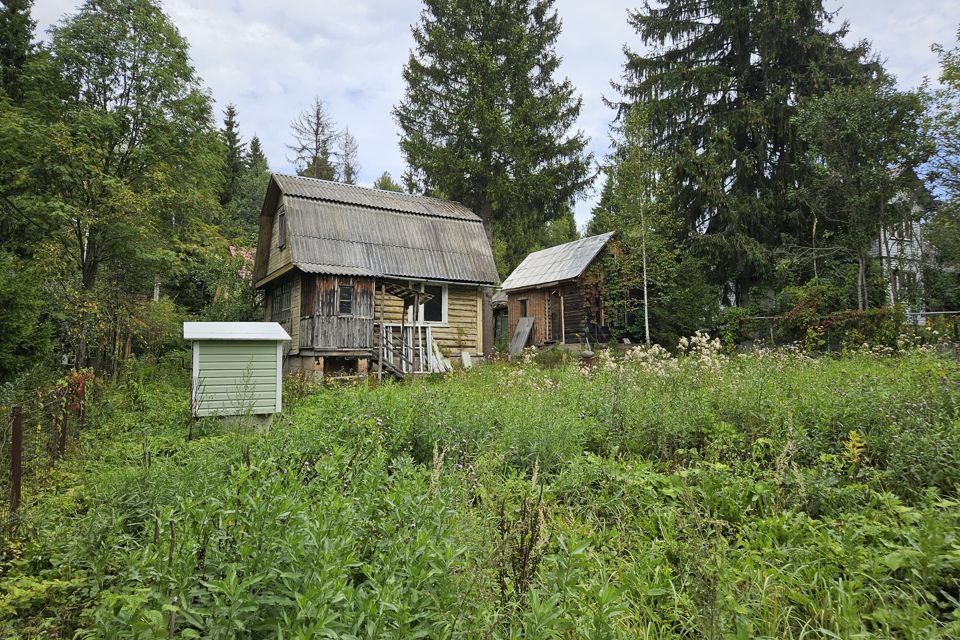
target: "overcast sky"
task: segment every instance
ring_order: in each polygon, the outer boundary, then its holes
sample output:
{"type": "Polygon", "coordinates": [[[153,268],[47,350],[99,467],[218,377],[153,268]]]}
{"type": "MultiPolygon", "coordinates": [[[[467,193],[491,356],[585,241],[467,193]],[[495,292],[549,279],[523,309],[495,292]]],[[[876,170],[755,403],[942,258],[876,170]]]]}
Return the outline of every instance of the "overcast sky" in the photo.
{"type": "MultiPolygon", "coordinates": [[[[409,26],[417,20],[421,8],[416,0],[164,0],[163,7],[190,44],[193,63],[217,102],[218,117],[227,103],[237,104],[241,133],[246,141],[255,133],[262,139],[272,170],[292,171],[286,144],[290,143],[289,124],[317,95],[323,98],[340,127],[347,126],[359,142],[360,183],[368,185],[386,169],[397,179],[405,168],[398,146],[398,131],[390,112],[403,93],[401,71],[413,43],[409,26]]],[[[564,28],[557,45],[563,61],[559,72],[571,78],[584,100],[579,125],[591,139],[591,150],[599,161],[607,152],[611,110],[603,104],[603,96],[613,96],[608,82],[620,74],[623,44],[638,48],[637,38],[625,21],[627,8],[641,4],[635,0],[556,0],[564,28]]],[[[828,9],[838,11],[838,19],[850,21],[851,40],[870,39],[903,88],[916,86],[924,76],[936,77],[937,61],[929,47],[936,42],[952,46],[960,19],[960,0],[827,0],[828,9]]],[[[75,0],[35,0],[34,13],[40,34],[82,3],[75,0]]],[[[596,191],[577,204],[577,222],[583,226],[598,195],[596,191]]]]}

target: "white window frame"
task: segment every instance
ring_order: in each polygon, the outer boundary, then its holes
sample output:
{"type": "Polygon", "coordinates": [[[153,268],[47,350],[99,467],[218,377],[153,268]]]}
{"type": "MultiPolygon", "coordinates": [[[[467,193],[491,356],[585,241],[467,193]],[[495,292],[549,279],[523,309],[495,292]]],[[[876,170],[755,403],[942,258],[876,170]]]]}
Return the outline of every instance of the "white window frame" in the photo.
{"type": "MultiPolygon", "coordinates": [[[[420,302],[418,316],[419,322],[425,325],[445,327],[449,325],[449,287],[447,283],[428,281],[422,281],[414,282],[412,280],[409,284],[412,289],[420,292],[424,292],[424,286],[438,286],[442,288],[442,317],[441,321],[428,321],[423,319],[424,313],[424,303],[420,302]]],[[[407,321],[413,323],[412,305],[407,314],[407,321]]]]}

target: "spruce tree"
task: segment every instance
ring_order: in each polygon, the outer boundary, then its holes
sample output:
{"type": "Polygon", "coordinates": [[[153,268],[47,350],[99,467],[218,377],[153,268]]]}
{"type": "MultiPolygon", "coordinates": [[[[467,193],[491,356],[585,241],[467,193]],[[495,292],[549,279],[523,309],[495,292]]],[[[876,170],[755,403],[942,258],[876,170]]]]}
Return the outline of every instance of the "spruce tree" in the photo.
{"type": "Polygon", "coordinates": [[[247,246],[253,246],[259,225],[259,217],[269,180],[269,167],[259,137],[255,135],[250,140],[248,149],[243,159],[236,189],[235,196],[227,207],[228,218],[234,223],[234,227],[224,230],[232,236],[237,236],[238,242],[247,246]]]}
{"type": "Polygon", "coordinates": [[[19,77],[31,51],[33,34],[36,24],[31,15],[32,0],[4,0],[0,5],[0,91],[19,102],[22,88],[19,77]]]}
{"type": "Polygon", "coordinates": [[[555,49],[562,25],[552,0],[496,0],[490,3],[467,0],[426,0],[419,22],[412,29],[415,47],[404,69],[405,95],[393,112],[401,130],[401,149],[409,167],[407,182],[411,188],[462,202],[481,217],[489,237],[505,247],[498,265],[505,274],[542,238],[545,223],[565,215],[592,178],[585,134],[573,130],[582,103],[569,80],[556,78],[560,61],[555,49]]]}
{"type": "Polygon", "coordinates": [[[866,44],[849,50],[841,44],[847,28],[828,30],[832,16],[824,10],[822,0],[680,0],[666,3],[646,3],[643,9],[631,13],[629,20],[647,49],[644,53],[628,51],[623,82],[617,86],[626,98],[621,107],[640,102],[648,109],[652,146],[672,158],[661,177],[670,184],[668,193],[674,213],[684,218],[696,251],[707,260],[714,283],[730,286],[741,303],[751,286],[763,281],[770,263],[770,251],[784,234],[795,234],[807,217],[793,197],[795,186],[806,181],[808,169],[800,162],[804,149],[791,120],[799,103],[836,85],[856,82],[865,77],[866,44]]]}
{"type": "Polygon", "coordinates": [[[244,167],[245,146],[240,137],[237,119],[237,112],[235,104],[228,104],[224,112],[224,126],[220,133],[226,149],[224,165],[224,186],[220,196],[221,205],[226,206],[236,197],[238,186],[244,167]]]}

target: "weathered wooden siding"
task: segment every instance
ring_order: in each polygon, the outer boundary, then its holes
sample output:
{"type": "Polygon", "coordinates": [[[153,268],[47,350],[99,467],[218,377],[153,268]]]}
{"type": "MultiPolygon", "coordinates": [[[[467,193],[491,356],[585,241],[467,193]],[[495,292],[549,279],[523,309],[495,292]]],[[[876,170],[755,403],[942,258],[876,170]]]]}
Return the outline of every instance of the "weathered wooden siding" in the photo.
{"type": "Polygon", "coordinates": [[[448,290],[448,321],[446,326],[434,326],[432,330],[434,341],[439,343],[444,353],[447,357],[458,356],[463,350],[478,356],[482,351],[482,345],[478,350],[478,345],[481,341],[481,325],[478,321],[477,305],[479,296],[479,288],[449,285],[448,290]]]}
{"type": "Polygon", "coordinates": [[[291,299],[291,326],[290,333],[291,339],[288,349],[288,353],[295,354],[299,352],[299,343],[300,323],[298,320],[298,310],[301,305],[301,293],[302,275],[298,270],[293,276],[291,299]]]}
{"type": "Polygon", "coordinates": [[[507,301],[509,335],[512,337],[520,317],[520,301],[525,299],[527,303],[527,316],[534,318],[534,325],[531,332],[530,345],[540,345],[551,340],[559,341],[561,330],[564,334],[564,343],[584,343],[588,338],[593,342],[597,333],[597,326],[601,324],[599,295],[596,287],[591,283],[577,279],[546,288],[509,292],[507,301]],[[551,304],[560,305],[562,299],[562,325],[557,327],[552,326],[554,319],[551,309],[551,304]]]}
{"type": "Polygon", "coordinates": [[[299,344],[302,348],[312,348],[318,351],[331,351],[368,350],[373,348],[373,318],[374,304],[373,297],[374,283],[373,278],[303,274],[303,284],[299,305],[301,325],[299,344]],[[338,289],[340,285],[353,287],[353,312],[349,315],[339,315],[338,289]]]}
{"type": "Polygon", "coordinates": [[[289,220],[288,223],[288,236],[287,241],[283,249],[279,248],[279,211],[283,204],[283,200],[281,197],[278,209],[274,213],[272,224],[271,238],[269,255],[267,260],[266,277],[268,278],[277,271],[287,266],[291,263],[291,254],[289,238],[289,220]]]}
{"type": "Polygon", "coordinates": [[[563,298],[564,332],[564,341],[568,343],[583,343],[589,336],[591,340],[594,333],[591,329],[591,325],[594,321],[596,314],[594,306],[598,300],[597,295],[591,286],[576,280],[562,284],[560,288],[560,292],[563,298]]]}
{"type": "Polygon", "coordinates": [[[269,341],[212,341],[196,343],[195,348],[199,350],[199,372],[196,391],[197,415],[237,415],[271,413],[276,411],[277,375],[277,343],[269,341]]]}
{"type": "Polygon", "coordinates": [[[521,316],[521,301],[526,299],[527,305],[526,317],[535,318],[529,341],[531,345],[541,345],[547,340],[549,323],[549,291],[545,289],[533,289],[509,293],[507,302],[508,314],[509,339],[511,339],[521,316]]]}

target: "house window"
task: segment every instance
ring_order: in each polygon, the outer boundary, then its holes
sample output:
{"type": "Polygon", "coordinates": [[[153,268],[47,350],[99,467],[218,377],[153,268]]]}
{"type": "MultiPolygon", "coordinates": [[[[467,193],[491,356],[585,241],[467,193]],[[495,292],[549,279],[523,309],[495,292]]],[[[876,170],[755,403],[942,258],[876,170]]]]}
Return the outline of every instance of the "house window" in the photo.
{"type": "Polygon", "coordinates": [[[292,288],[292,281],[288,281],[273,289],[271,296],[271,320],[280,324],[289,331],[291,327],[291,310],[292,288]]]}
{"type": "Polygon", "coordinates": [[[518,302],[520,314],[520,318],[528,316],[527,299],[519,299],[518,302]]]}
{"type": "Polygon", "coordinates": [[[425,322],[444,322],[444,295],[445,287],[438,285],[425,285],[423,291],[433,297],[424,302],[422,309],[422,317],[425,322]]]}
{"type": "Polygon", "coordinates": [[[339,315],[352,315],[353,313],[354,293],[352,285],[340,285],[338,288],[338,311],[339,315]]]}
{"type": "Polygon", "coordinates": [[[278,248],[283,249],[286,243],[286,231],[285,208],[280,208],[278,215],[278,248]]]}
{"type": "MultiPolygon", "coordinates": [[[[418,317],[420,322],[439,324],[445,324],[448,320],[448,289],[447,285],[436,285],[420,283],[411,283],[411,287],[421,292],[428,294],[432,297],[428,300],[421,300],[420,304],[418,317]]],[[[412,307],[408,315],[408,321],[413,321],[412,307]]]]}

